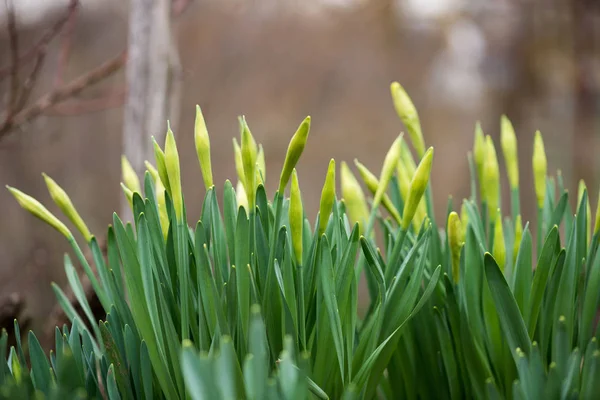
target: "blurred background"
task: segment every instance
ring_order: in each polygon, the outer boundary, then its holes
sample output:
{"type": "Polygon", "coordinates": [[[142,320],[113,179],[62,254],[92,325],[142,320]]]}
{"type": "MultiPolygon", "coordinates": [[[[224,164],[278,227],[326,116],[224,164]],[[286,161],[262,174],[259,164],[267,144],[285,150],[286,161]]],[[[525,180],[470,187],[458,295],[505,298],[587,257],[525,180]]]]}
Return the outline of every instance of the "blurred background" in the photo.
{"type": "MultiPolygon", "coordinates": [[[[595,211],[600,173],[600,2],[593,0],[201,0],[3,0],[0,9],[0,183],[18,188],[42,201],[51,211],[58,212],[47,192],[42,171],[54,178],[67,192],[93,232],[102,237],[114,211],[121,211],[123,195],[120,188],[121,154],[154,161],[147,147],[150,135],[163,136],[169,119],[178,143],[183,171],[183,187],[191,219],[198,220],[204,190],[192,139],[196,103],[202,107],[211,137],[213,170],[219,193],[226,178],[236,182],[231,138],[239,136],[237,116],[244,114],[255,137],[264,147],[267,165],[267,190],[274,193],[289,139],[305,116],[313,117],[310,137],[298,169],[306,210],[313,221],[329,158],[350,163],[357,158],[378,175],[384,155],[394,139],[404,129],[393,108],[389,88],[391,81],[401,82],[419,110],[426,144],[436,148],[432,178],[437,216],[445,212],[448,196],[453,196],[455,207],[469,194],[467,154],[471,149],[476,120],[496,143],[502,173],[503,203],[508,204],[507,182],[499,142],[500,116],[505,113],[511,120],[518,136],[523,221],[536,222],[531,163],[533,135],[538,128],[544,136],[550,175],[560,169],[571,192],[576,194],[578,179],[585,179],[595,211]],[[142,14],[140,4],[148,6],[161,3],[164,17],[129,36],[142,14]],[[162,92],[161,104],[136,114],[136,104],[162,92]],[[152,41],[135,50],[132,42],[152,36],[152,41]],[[147,92],[137,80],[143,75],[163,77],[146,79],[147,92]]],[[[49,282],[67,286],[61,258],[69,248],[62,236],[20,208],[4,187],[0,192],[0,298],[9,296],[35,329],[46,326],[57,304],[49,282]]]]}

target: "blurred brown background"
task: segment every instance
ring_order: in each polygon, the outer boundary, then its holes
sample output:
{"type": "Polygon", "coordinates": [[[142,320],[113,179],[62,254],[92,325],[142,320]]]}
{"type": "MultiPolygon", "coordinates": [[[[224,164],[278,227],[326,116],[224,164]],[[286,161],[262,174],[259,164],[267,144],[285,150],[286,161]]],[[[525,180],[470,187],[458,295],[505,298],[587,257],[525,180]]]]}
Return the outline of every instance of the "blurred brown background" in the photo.
{"type": "MultiPolygon", "coordinates": [[[[319,194],[329,159],[350,162],[356,157],[377,174],[389,145],[404,128],[392,108],[389,84],[396,79],[408,90],[420,113],[426,144],[436,147],[433,176],[437,215],[443,214],[449,194],[458,202],[469,192],[467,153],[471,149],[475,122],[480,119],[485,132],[494,138],[503,168],[499,139],[499,115],[508,114],[518,135],[524,221],[535,221],[530,155],[536,128],[544,134],[550,175],[561,169],[572,194],[576,193],[578,178],[586,179],[594,208],[597,200],[599,173],[600,6],[592,0],[467,1],[455,0],[285,0],[192,0],[172,22],[180,56],[182,87],[179,112],[167,115],[175,128],[183,170],[184,191],[192,218],[198,217],[204,190],[193,145],[194,104],[202,106],[211,137],[214,176],[219,189],[225,179],[235,179],[231,139],[238,134],[237,116],[244,114],[257,140],[263,144],[267,162],[267,187],[272,196],[290,137],[306,115],[313,116],[310,139],[298,169],[306,208],[312,220],[316,214],[319,194]]],[[[55,212],[41,175],[44,171],[65,188],[92,231],[101,236],[121,202],[120,156],[122,151],[123,107],[118,103],[105,109],[78,110],[72,98],[0,138],[0,183],[17,187],[40,200],[55,212]]],[[[0,295],[18,292],[26,298],[26,310],[34,319],[34,328],[42,323],[56,303],[50,287],[51,280],[66,286],[61,257],[68,248],[63,237],[21,209],[5,189],[0,190],[0,295]]],[[[52,89],[58,68],[63,68],[66,82],[122,52],[127,42],[128,5],[118,1],[83,0],[74,23],[69,62],[61,67],[61,37],[47,45],[45,62],[31,96],[33,100],[52,89]]],[[[20,48],[26,49],[64,13],[67,0],[14,0],[20,48]]],[[[122,96],[124,69],[82,92],[74,100],[88,99],[106,92],[122,96]]],[[[6,8],[1,4],[0,68],[8,67],[10,58],[6,8]]],[[[0,80],[1,113],[5,113],[10,79],[0,80]]],[[[504,191],[508,185],[502,168],[504,191]]]]}

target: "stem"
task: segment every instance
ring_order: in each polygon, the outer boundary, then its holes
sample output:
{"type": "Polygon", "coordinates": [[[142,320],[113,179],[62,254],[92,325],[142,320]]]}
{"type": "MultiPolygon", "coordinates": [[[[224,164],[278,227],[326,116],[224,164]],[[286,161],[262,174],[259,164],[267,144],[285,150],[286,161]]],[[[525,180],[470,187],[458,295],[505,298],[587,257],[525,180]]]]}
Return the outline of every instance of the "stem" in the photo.
{"type": "Polygon", "coordinates": [[[516,187],[511,189],[511,205],[512,217],[513,221],[516,221],[516,217],[521,214],[520,213],[519,189],[520,188],[516,187]]]}
{"type": "Polygon", "coordinates": [[[540,257],[539,256],[541,252],[541,249],[543,237],[543,210],[542,208],[538,206],[537,215],[537,238],[536,240],[537,244],[536,249],[537,253],[536,257],[540,257]]]}
{"type": "Polygon", "coordinates": [[[105,311],[109,312],[111,303],[109,301],[104,290],[100,285],[94,274],[81,249],[73,236],[71,236],[68,240],[75,252],[77,257],[90,281],[95,292],[105,311]]]}

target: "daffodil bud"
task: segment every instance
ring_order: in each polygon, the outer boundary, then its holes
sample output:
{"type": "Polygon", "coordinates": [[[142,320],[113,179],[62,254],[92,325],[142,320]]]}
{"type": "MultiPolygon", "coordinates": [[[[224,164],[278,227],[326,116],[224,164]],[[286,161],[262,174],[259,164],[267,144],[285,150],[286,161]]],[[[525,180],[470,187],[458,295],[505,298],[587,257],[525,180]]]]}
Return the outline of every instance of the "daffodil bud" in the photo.
{"type": "Polygon", "coordinates": [[[319,213],[319,220],[318,235],[320,236],[324,233],[327,226],[328,220],[333,208],[336,193],[335,192],[335,160],[331,158],[323,188],[321,194],[319,213]]]}
{"type": "Polygon", "coordinates": [[[383,195],[386,191],[390,180],[395,170],[399,160],[400,156],[400,148],[402,140],[402,134],[400,134],[393,143],[385,157],[380,176],[379,180],[379,184],[375,193],[373,207],[377,207],[381,201],[383,195]]]}
{"type": "Polygon", "coordinates": [[[195,145],[203,179],[206,190],[213,186],[213,182],[209,135],[203,115],[199,105],[196,105],[195,131],[194,133],[195,145]]]}
{"type": "Polygon", "coordinates": [[[486,152],[485,137],[479,121],[476,123],[475,130],[474,141],[473,154],[479,180],[480,180],[481,192],[481,197],[484,198],[485,196],[483,186],[481,182],[483,178],[483,168],[484,162],[486,158],[486,152]]]}
{"type": "Polygon", "coordinates": [[[422,133],[419,117],[415,106],[404,88],[397,82],[393,82],[390,87],[395,110],[408,131],[409,136],[414,147],[419,157],[423,157],[425,150],[425,145],[422,133]]]}
{"type": "Polygon", "coordinates": [[[427,216],[427,212],[426,205],[423,196],[420,201],[416,211],[412,219],[414,229],[415,229],[416,232],[421,226],[423,222],[427,216]]]}
{"type": "Polygon", "coordinates": [[[174,210],[178,221],[183,222],[183,200],[181,184],[181,178],[179,157],[173,132],[172,131],[169,125],[165,141],[165,165],[169,181],[174,210]]]}
{"type": "Polygon", "coordinates": [[[291,236],[292,238],[292,243],[294,252],[297,262],[301,265],[303,261],[302,259],[303,251],[303,221],[304,219],[301,195],[296,169],[294,167],[292,174],[292,179],[290,197],[289,215],[291,236]]]}
{"type": "Polygon", "coordinates": [[[515,225],[515,236],[513,250],[513,263],[515,262],[520,248],[520,243],[522,239],[523,228],[522,225],[522,219],[520,214],[516,216],[515,225]]]}
{"type": "Polygon", "coordinates": [[[159,221],[161,226],[162,233],[165,240],[167,239],[170,223],[167,211],[166,202],[165,196],[166,190],[162,183],[160,179],[155,180],[155,189],[158,208],[159,221]]]}
{"type": "Polygon", "coordinates": [[[154,155],[155,153],[156,166],[160,178],[164,186],[169,193],[170,191],[169,180],[165,163],[165,155],[163,151],[153,137],[154,155]]]}
{"type": "Polygon", "coordinates": [[[599,194],[596,212],[595,219],[594,234],[597,234],[600,230],[600,191],[599,194]]]}
{"type": "Polygon", "coordinates": [[[487,136],[485,142],[486,152],[486,156],[483,167],[483,178],[482,187],[484,187],[485,198],[490,215],[490,220],[494,221],[496,216],[495,213],[498,207],[499,201],[500,184],[499,179],[499,168],[495,148],[492,140],[490,136],[487,136]]]}
{"type": "Polygon", "coordinates": [[[264,152],[263,148],[261,144],[259,144],[257,159],[257,163],[256,167],[257,173],[256,175],[257,179],[257,183],[261,183],[264,187],[266,180],[266,165],[264,152]]]}
{"type": "Polygon", "coordinates": [[[346,209],[351,224],[359,222],[359,231],[363,231],[367,224],[369,219],[369,212],[366,200],[364,194],[360,185],[346,163],[342,161],[340,170],[341,176],[341,185],[342,195],[346,205],[346,209]]]}
{"type": "MultiPolygon", "coordinates": [[[[587,240],[589,244],[591,238],[590,236],[591,230],[591,210],[589,198],[589,191],[588,196],[586,203],[586,224],[587,240]]],[[[578,187],[578,197],[577,206],[582,201],[584,191],[588,191],[584,179],[580,179],[578,187]]]]}
{"type": "MultiPolygon", "coordinates": [[[[365,166],[355,159],[354,161],[357,168],[359,172],[369,191],[373,195],[375,194],[379,186],[379,182],[376,176],[369,171],[365,166]]],[[[382,198],[381,203],[395,221],[399,224],[401,223],[401,218],[397,210],[391,201],[391,200],[387,194],[384,194],[382,198]]]]}
{"type": "Polygon", "coordinates": [[[71,200],[67,194],[54,180],[44,173],[43,175],[49,192],[54,202],[75,226],[83,236],[86,242],[88,242],[93,238],[87,226],[72,203],[71,200]]]}
{"type": "Polygon", "coordinates": [[[546,189],[547,161],[542,137],[540,131],[536,131],[534,139],[534,144],[532,161],[533,167],[535,191],[538,205],[538,208],[543,208],[545,199],[546,189]]]}
{"type": "Polygon", "coordinates": [[[14,188],[7,185],[7,188],[15,198],[21,207],[35,216],[48,224],[69,239],[73,237],[68,228],[57,218],[38,201],[32,197],[14,188]]]}
{"type": "Polygon", "coordinates": [[[240,121],[242,134],[241,135],[241,146],[242,160],[244,172],[244,183],[250,209],[249,212],[253,212],[254,208],[255,200],[256,187],[255,183],[256,179],[255,173],[257,156],[257,146],[254,138],[244,117],[241,117],[240,121]]]}
{"type": "Polygon", "coordinates": [[[506,258],[506,251],[504,235],[503,233],[502,218],[500,211],[500,209],[496,209],[495,218],[494,231],[493,256],[502,271],[504,271],[506,258]]]}
{"type": "Polygon", "coordinates": [[[430,147],[422,158],[411,181],[409,192],[404,205],[404,210],[402,218],[402,228],[406,231],[414,216],[420,201],[428,185],[431,172],[434,151],[432,146],[430,147]]]}
{"type": "Polygon", "coordinates": [[[238,180],[243,184],[244,184],[245,180],[244,170],[242,158],[241,148],[238,143],[236,139],[237,138],[233,138],[234,156],[235,165],[236,169],[236,172],[238,176],[238,180]]]}
{"type": "Polygon", "coordinates": [[[128,188],[134,192],[142,193],[139,179],[135,171],[128,160],[124,154],[121,158],[122,174],[123,182],[128,188]]]}
{"type": "Polygon", "coordinates": [[[509,183],[512,189],[517,189],[519,185],[518,155],[517,146],[517,141],[513,126],[509,119],[504,114],[501,118],[501,144],[506,164],[506,167],[509,183]]]}
{"type": "Polygon", "coordinates": [[[304,149],[309,134],[311,122],[311,117],[307,116],[302,122],[295,133],[292,137],[289,143],[280,178],[278,190],[279,194],[283,194],[291,175],[292,171],[295,167],[304,149]]]}
{"type": "Polygon", "coordinates": [[[236,190],[236,199],[238,206],[239,207],[243,207],[247,212],[248,210],[248,201],[246,193],[244,187],[243,183],[239,180],[237,181],[236,190]]]}
{"type": "MultiPolygon", "coordinates": [[[[405,203],[409,192],[411,179],[416,171],[416,167],[409,153],[410,161],[402,157],[399,161],[397,171],[400,191],[400,195],[405,203]]],[[[421,226],[424,219],[427,215],[426,203],[424,198],[421,198],[419,205],[412,220],[413,226],[415,230],[418,230],[421,226]]]]}
{"type": "Polygon", "coordinates": [[[156,187],[157,182],[161,180],[160,179],[157,169],[147,160],[144,162],[147,170],[150,174],[154,183],[155,187],[156,187]]]}
{"type": "Polygon", "coordinates": [[[459,279],[460,265],[460,255],[463,244],[464,246],[464,242],[462,235],[463,228],[459,217],[457,213],[453,211],[449,214],[447,224],[447,231],[452,263],[452,275],[455,283],[458,283],[459,279]]]}
{"type": "Polygon", "coordinates": [[[131,209],[133,210],[133,191],[131,191],[122,181],[120,184],[124,194],[129,204],[131,209]]]}

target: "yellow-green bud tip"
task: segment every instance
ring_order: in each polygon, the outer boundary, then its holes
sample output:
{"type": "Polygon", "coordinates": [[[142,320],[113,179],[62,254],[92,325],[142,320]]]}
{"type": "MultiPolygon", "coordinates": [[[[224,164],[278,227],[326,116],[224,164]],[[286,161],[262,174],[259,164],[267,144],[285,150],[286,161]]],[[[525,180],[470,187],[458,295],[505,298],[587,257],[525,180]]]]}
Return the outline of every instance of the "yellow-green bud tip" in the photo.
{"type": "Polygon", "coordinates": [[[294,168],[292,172],[292,177],[290,202],[289,211],[290,228],[294,252],[297,262],[302,266],[303,242],[303,222],[304,218],[303,213],[303,209],[301,195],[296,169],[294,168]]]}
{"type": "Polygon", "coordinates": [[[540,131],[536,131],[534,139],[534,144],[532,161],[534,177],[535,190],[538,206],[539,209],[543,208],[545,199],[546,187],[547,163],[546,155],[543,140],[540,131]]]}
{"type": "Polygon", "coordinates": [[[448,227],[447,227],[449,246],[452,259],[452,273],[454,282],[458,284],[460,269],[460,257],[461,249],[464,243],[462,235],[463,228],[459,217],[457,213],[453,211],[448,215],[448,227]]]}
{"type": "Polygon", "coordinates": [[[289,180],[291,172],[295,167],[305,147],[310,130],[311,122],[311,117],[307,116],[301,123],[292,137],[289,143],[280,178],[278,190],[281,195],[282,195],[289,180]]]}
{"type": "Polygon", "coordinates": [[[200,106],[196,105],[195,130],[194,134],[196,151],[199,162],[204,183],[206,190],[213,186],[213,181],[210,148],[210,140],[206,124],[200,106]]]}
{"type": "Polygon", "coordinates": [[[411,99],[404,88],[397,82],[393,82],[390,86],[391,94],[396,112],[403,123],[406,127],[412,143],[419,157],[423,156],[425,152],[425,145],[423,137],[418,113],[411,99]]]}
{"type": "Polygon", "coordinates": [[[126,156],[123,154],[121,157],[122,175],[123,181],[126,186],[131,190],[135,192],[141,193],[141,187],[140,183],[139,178],[130,163],[126,156]]]}
{"type": "Polygon", "coordinates": [[[179,221],[183,221],[183,201],[181,183],[181,176],[179,158],[177,147],[173,132],[169,126],[165,141],[165,149],[164,153],[165,165],[171,192],[171,195],[176,216],[179,221]]]}
{"type": "Polygon", "coordinates": [[[423,195],[429,183],[434,152],[433,147],[430,147],[424,155],[420,162],[412,179],[410,185],[409,193],[404,206],[404,210],[402,218],[402,227],[404,230],[408,229],[423,195]]]}
{"type": "Polygon", "coordinates": [[[361,232],[367,224],[369,217],[369,212],[366,200],[364,194],[360,185],[348,166],[345,162],[341,162],[340,172],[341,176],[341,187],[343,200],[345,201],[347,213],[351,224],[359,223],[359,232],[361,232]]]}
{"type": "Polygon", "coordinates": [[[517,141],[513,126],[509,119],[504,114],[501,118],[501,144],[506,164],[507,175],[511,188],[514,189],[518,188],[519,184],[518,156],[517,145],[517,141]]]}
{"type": "Polygon", "coordinates": [[[373,207],[377,207],[379,204],[393,174],[400,158],[401,150],[401,146],[403,134],[400,134],[393,142],[385,157],[379,180],[379,184],[376,191],[374,199],[373,207]]]}
{"type": "Polygon", "coordinates": [[[506,258],[506,252],[505,241],[503,232],[502,219],[500,209],[496,209],[496,214],[494,228],[493,256],[502,271],[504,271],[506,258]]]}
{"type": "Polygon", "coordinates": [[[328,168],[321,195],[319,213],[319,220],[318,235],[319,237],[325,232],[330,214],[331,214],[335,200],[335,160],[331,158],[328,168]]]}

